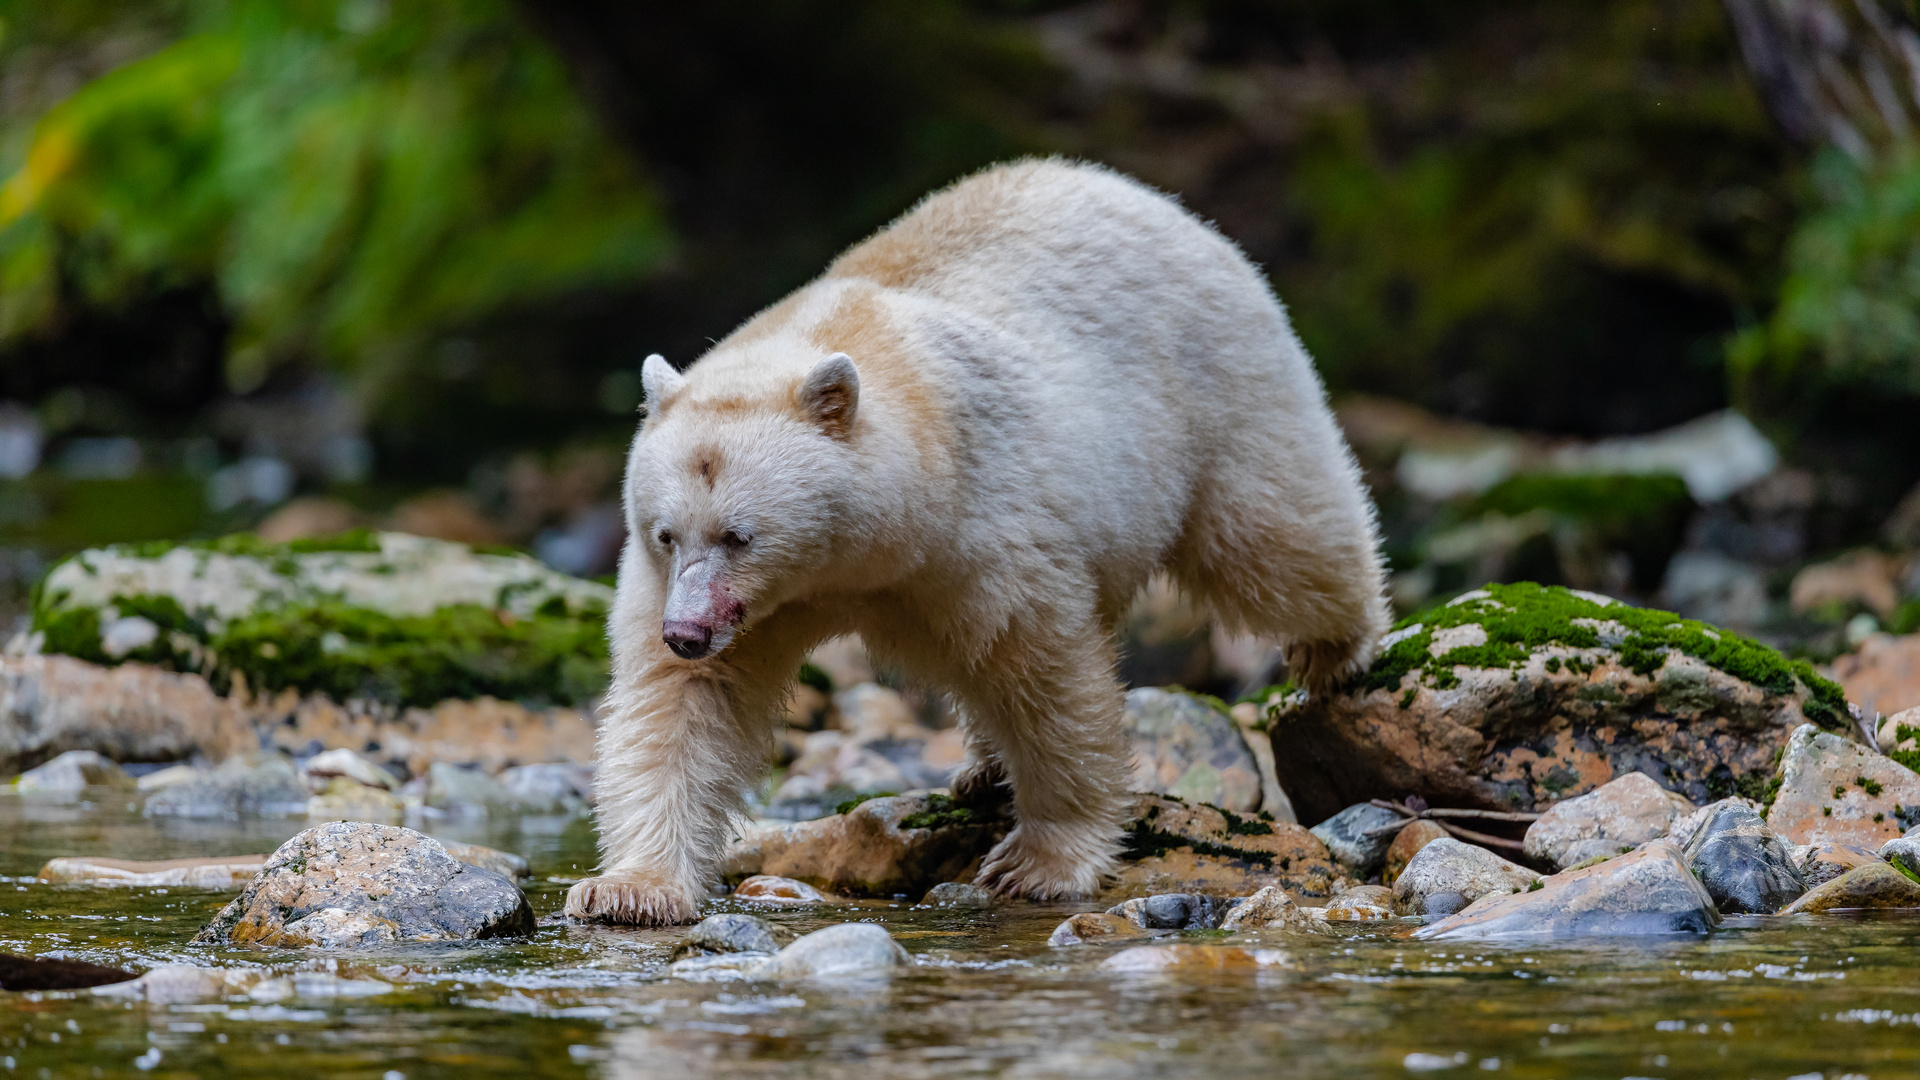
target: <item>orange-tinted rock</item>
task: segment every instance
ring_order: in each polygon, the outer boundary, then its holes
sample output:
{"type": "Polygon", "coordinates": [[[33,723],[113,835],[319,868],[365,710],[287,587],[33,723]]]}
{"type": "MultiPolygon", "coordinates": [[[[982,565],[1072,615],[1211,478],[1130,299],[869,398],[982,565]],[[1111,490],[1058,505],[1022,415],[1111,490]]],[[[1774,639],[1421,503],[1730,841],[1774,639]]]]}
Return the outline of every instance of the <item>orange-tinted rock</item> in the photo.
{"type": "Polygon", "coordinates": [[[977,861],[1004,835],[1010,824],[1003,821],[979,821],[941,797],[897,796],[867,800],[845,814],[790,824],[766,824],[750,830],[729,847],[721,872],[730,882],[761,873],[793,878],[836,893],[858,896],[918,896],[940,882],[971,880],[977,861]]]}
{"type": "Polygon", "coordinates": [[[790,878],[761,874],[747,878],[736,887],[733,895],[737,899],[766,903],[789,904],[808,904],[822,902],[827,898],[811,885],[790,878]]]}
{"type": "Polygon", "coordinates": [[[90,750],[118,762],[176,760],[202,755],[215,761],[259,748],[251,716],[240,702],[217,695],[199,675],[171,673],[138,663],[106,668],[63,655],[0,657],[0,772],[12,772],[71,750],[90,750]]]}
{"type": "Polygon", "coordinates": [[[1080,944],[1090,941],[1107,941],[1146,936],[1147,932],[1127,919],[1104,912],[1087,912],[1073,915],[1059,925],[1049,937],[1048,944],[1055,947],[1080,944]]]}
{"type": "Polygon", "coordinates": [[[1332,895],[1335,870],[1325,846],[1304,827],[1236,814],[1159,795],[1140,795],[1126,836],[1122,867],[1103,897],[1111,899],[1167,893],[1246,896],[1268,885],[1279,885],[1298,903],[1318,902],[1332,895]]]}
{"type": "MultiPolygon", "coordinates": [[[[1846,690],[1848,700],[1858,705],[1869,716],[1877,713],[1885,715],[1920,706],[1920,633],[1897,636],[1878,634],[1870,636],[1855,652],[1837,657],[1832,665],[1834,677],[1846,690]]],[[[1883,736],[1883,746],[1889,743],[1883,736]]]]}
{"type": "Polygon", "coordinates": [[[1877,849],[1885,842],[1903,834],[1920,814],[1920,775],[1856,743],[1807,725],[1794,732],[1780,764],[1781,785],[1767,816],[1768,827],[1794,845],[1833,842],[1877,849]]]}
{"type": "Polygon", "coordinates": [[[1416,854],[1429,842],[1451,835],[1442,827],[1432,820],[1418,819],[1401,829],[1388,849],[1382,874],[1383,885],[1391,886],[1416,854]]]}
{"type": "Polygon", "coordinates": [[[592,762],[595,733],[593,718],[576,709],[557,707],[534,711],[516,703],[486,697],[470,700],[448,699],[428,708],[410,708],[398,713],[345,707],[320,696],[303,698],[288,692],[255,706],[258,725],[276,746],[293,753],[317,743],[327,749],[346,747],[384,761],[403,761],[414,776],[426,773],[433,763],[476,764],[491,774],[512,766],[549,762],[592,762]]]}
{"type": "Polygon", "coordinates": [[[1138,946],[1126,949],[1106,959],[1100,966],[1110,972],[1131,973],[1202,974],[1241,971],[1249,972],[1282,966],[1288,963],[1286,954],[1277,950],[1189,944],[1138,946]]]}

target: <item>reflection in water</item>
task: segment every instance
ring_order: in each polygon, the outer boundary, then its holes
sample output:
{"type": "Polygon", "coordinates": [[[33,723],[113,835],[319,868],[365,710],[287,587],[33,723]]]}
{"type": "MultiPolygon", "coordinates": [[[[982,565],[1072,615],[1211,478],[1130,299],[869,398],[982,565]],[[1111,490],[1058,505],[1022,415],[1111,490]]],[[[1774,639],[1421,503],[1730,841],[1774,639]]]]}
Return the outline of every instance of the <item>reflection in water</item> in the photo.
{"type": "MultiPolygon", "coordinates": [[[[1920,980],[1911,975],[1920,917],[1732,920],[1711,938],[1496,946],[1401,942],[1376,925],[1340,937],[1188,935],[1171,939],[1196,949],[1257,949],[1259,962],[1188,962],[1148,972],[1101,967],[1121,946],[1050,950],[1044,939],[1074,905],[943,912],[883,901],[763,914],[800,932],[855,918],[883,922],[916,957],[916,967],[885,982],[812,984],[669,980],[662,974],[675,932],[564,926],[555,920],[567,883],[591,866],[593,835],[584,822],[538,818],[432,823],[429,833],[524,853],[536,871],[528,894],[545,924],[531,941],[411,947],[338,957],[191,946],[188,939],[227,897],[189,890],[110,890],[40,885],[29,876],[53,855],[159,858],[269,851],[305,821],[146,822],[121,799],[65,803],[0,793],[0,951],[61,955],[137,968],[166,963],[261,967],[281,976],[310,971],[391,983],[393,993],[365,998],[296,994],[161,1006],[63,994],[0,994],[0,1076],[276,1074],[330,1076],[885,1077],[1385,1076],[1666,1077],[1910,1076],[1920,1074],[1920,980]]],[[[277,988],[325,985],[312,978],[275,981],[277,988]]]]}

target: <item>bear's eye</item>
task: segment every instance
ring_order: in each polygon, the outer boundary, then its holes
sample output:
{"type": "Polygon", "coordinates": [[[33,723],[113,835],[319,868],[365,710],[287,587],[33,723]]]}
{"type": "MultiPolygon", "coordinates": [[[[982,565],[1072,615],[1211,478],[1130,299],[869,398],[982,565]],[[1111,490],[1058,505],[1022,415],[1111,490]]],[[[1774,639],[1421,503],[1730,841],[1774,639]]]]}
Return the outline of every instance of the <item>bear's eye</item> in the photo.
{"type": "Polygon", "coordinates": [[[665,529],[660,529],[656,535],[657,541],[663,546],[672,546],[674,539],[673,533],[669,530],[665,529]]]}
{"type": "Polygon", "coordinates": [[[728,530],[721,536],[721,542],[728,547],[737,548],[745,547],[751,541],[751,535],[739,530],[728,530]]]}

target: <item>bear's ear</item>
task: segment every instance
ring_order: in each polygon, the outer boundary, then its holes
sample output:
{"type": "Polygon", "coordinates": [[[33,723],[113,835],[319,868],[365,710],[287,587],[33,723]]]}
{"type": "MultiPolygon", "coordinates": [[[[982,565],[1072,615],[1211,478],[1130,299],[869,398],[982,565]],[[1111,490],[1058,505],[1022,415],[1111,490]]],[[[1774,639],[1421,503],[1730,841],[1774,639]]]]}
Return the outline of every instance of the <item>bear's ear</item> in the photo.
{"type": "Polygon", "coordinates": [[[851,429],[859,396],[859,376],[851,359],[846,353],[835,353],[816,364],[796,390],[796,399],[802,410],[834,438],[845,438],[851,429]]]}
{"type": "Polygon", "coordinates": [[[683,388],[686,382],[685,376],[674,370],[661,354],[652,354],[645,359],[642,369],[644,398],[641,409],[644,414],[655,415],[683,388]]]}

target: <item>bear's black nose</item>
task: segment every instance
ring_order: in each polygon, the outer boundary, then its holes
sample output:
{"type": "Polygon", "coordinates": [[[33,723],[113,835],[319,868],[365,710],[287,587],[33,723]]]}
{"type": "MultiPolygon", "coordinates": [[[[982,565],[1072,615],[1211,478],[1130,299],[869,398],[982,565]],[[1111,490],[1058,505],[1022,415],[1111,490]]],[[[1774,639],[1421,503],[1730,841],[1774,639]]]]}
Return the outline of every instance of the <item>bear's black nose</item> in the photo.
{"type": "Polygon", "coordinates": [[[707,654],[711,645],[712,629],[691,621],[677,620],[663,623],[663,640],[677,656],[687,659],[697,659],[707,654]]]}

